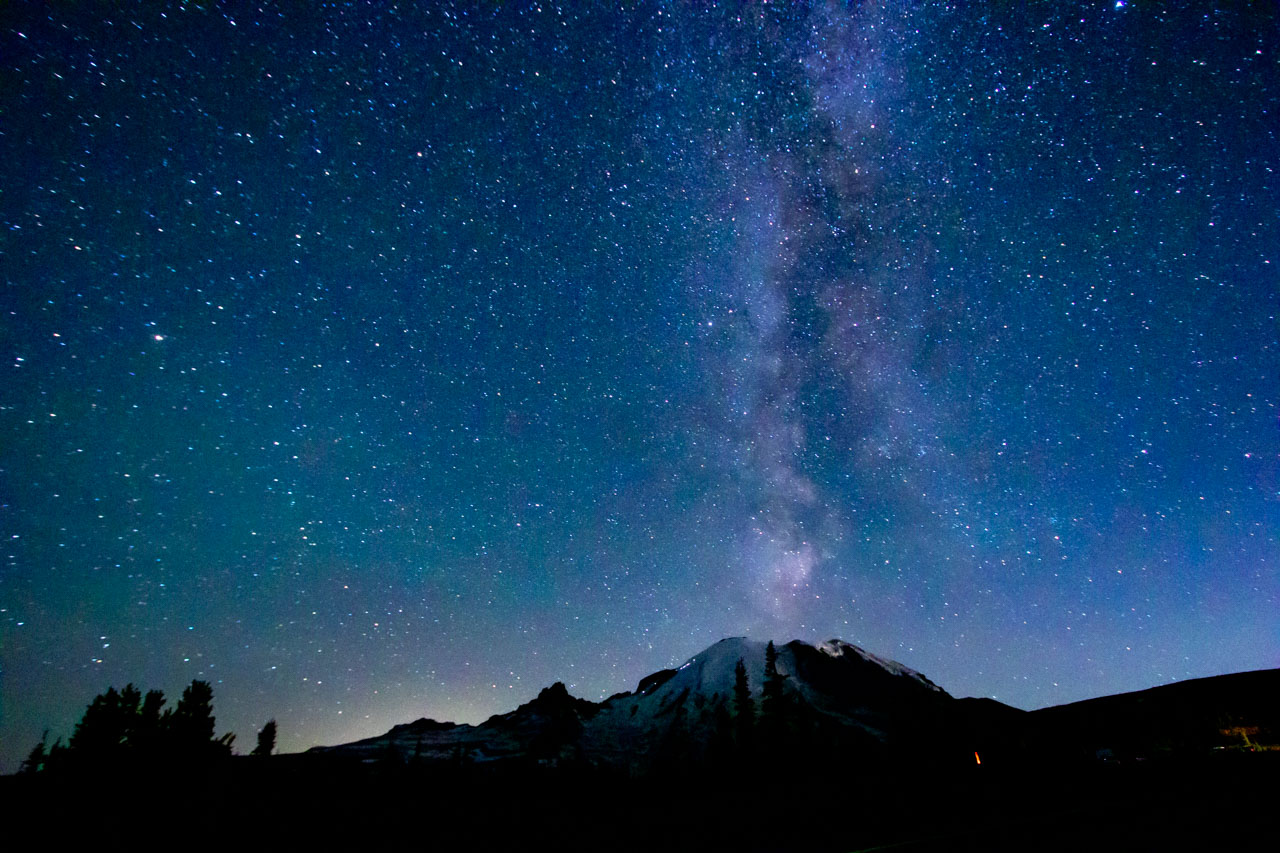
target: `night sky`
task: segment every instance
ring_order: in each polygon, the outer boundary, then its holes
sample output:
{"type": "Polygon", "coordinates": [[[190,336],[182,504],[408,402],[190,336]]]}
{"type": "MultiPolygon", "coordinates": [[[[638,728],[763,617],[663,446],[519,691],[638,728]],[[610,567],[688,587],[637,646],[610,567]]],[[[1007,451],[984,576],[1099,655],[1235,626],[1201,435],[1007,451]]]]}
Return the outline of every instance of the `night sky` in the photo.
{"type": "Polygon", "coordinates": [[[473,722],[516,706],[556,679],[597,700],[726,636],[847,640],[920,670],[955,695],[985,695],[1026,709],[1199,676],[1280,666],[1280,57],[1275,3],[723,3],[578,4],[18,2],[0,7],[0,536],[0,770],[11,773],[45,728],[64,738],[95,693],[130,681],[174,697],[194,678],[212,682],[220,731],[237,731],[242,752],[272,716],[284,751],[364,737],[421,716],[473,722]]]}

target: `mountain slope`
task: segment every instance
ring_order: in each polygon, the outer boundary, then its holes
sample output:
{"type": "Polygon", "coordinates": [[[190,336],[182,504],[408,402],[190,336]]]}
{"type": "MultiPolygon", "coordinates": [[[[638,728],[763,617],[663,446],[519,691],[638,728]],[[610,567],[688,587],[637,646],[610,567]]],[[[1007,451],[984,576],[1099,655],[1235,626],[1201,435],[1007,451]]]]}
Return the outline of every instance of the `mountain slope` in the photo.
{"type": "MultiPolygon", "coordinates": [[[[385,735],[318,751],[375,760],[393,755],[401,759],[461,759],[478,763],[511,760],[557,763],[572,760],[642,772],[666,760],[703,761],[725,748],[735,710],[732,699],[736,662],[743,660],[750,690],[758,713],[764,680],[766,643],[729,637],[693,656],[680,667],[654,673],[641,680],[635,691],[617,694],[598,704],[572,697],[559,682],[510,713],[495,716],[475,727],[422,720],[394,728],[385,735]]],[[[881,658],[840,640],[813,645],[796,640],[778,648],[777,667],[784,680],[785,720],[777,729],[800,743],[878,751],[900,748],[917,741],[934,743],[957,728],[947,713],[957,702],[926,677],[894,661],[881,658]]]]}
{"type": "Polygon", "coordinates": [[[1280,668],[1195,679],[1128,693],[1106,696],[1030,712],[1028,720],[1047,742],[1051,738],[1068,745],[1067,749],[1091,758],[1101,755],[1118,758],[1155,756],[1177,752],[1205,752],[1220,749],[1260,747],[1280,743],[1280,668]]]}
{"type": "Polygon", "coordinates": [[[766,760],[834,770],[847,764],[952,767],[970,764],[1017,766],[1196,753],[1274,743],[1280,728],[1280,670],[1216,677],[1027,712],[987,699],[955,699],[919,672],[836,639],[816,645],[795,640],[777,648],[777,668],[784,682],[782,709],[770,720],[761,716],[767,644],[739,637],[721,640],[676,667],[643,677],[634,691],[617,694],[597,703],[571,696],[558,682],[521,707],[473,726],[422,720],[398,726],[378,737],[313,751],[367,761],[448,761],[460,766],[527,764],[610,768],[634,775],[659,770],[682,772],[694,767],[731,767],[746,761],[766,760]],[[733,694],[736,664],[743,661],[755,710],[747,726],[739,725],[733,694]]]}

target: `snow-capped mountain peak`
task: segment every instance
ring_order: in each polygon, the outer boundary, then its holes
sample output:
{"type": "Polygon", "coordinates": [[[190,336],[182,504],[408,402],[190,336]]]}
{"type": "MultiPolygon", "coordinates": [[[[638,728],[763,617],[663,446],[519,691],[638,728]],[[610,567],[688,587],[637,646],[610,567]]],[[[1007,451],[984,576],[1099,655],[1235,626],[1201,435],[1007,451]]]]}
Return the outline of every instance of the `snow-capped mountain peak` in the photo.
{"type": "Polygon", "coordinates": [[[817,650],[833,658],[839,659],[850,655],[854,655],[863,660],[877,665],[894,675],[902,676],[912,679],[933,690],[943,692],[941,688],[920,673],[894,660],[881,657],[868,652],[857,646],[837,639],[833,639],[816,645],[817,650]]]}
{"type": "MultiPolygon", "coordinates": [[[[600,703],[573,697],[560,681],[541,691],[538,696],[511,712],[495,715],[479,726],[455,726],[425,721],[394,728],[384,736],[330,749],[380,761],[387,753],[430,760],[445,756],[478,762],[521,759],[555,763],[568,757],[600,764],[643,768],[672,748],[673,738],[698,756],[740,710],[733,697],[737,665],[742,661],[755,715],[765,714],[766,642],[733,636],[711,645],[675,668],[660,670],[641,679],[634,691],[617,694],[600,703]]],[[[835,639],[817,645],[797,640],[775,647],[786,712],[797,726],[826,737],[853,737],[886,745],[905,735],[902,728],[929,709],[955,700],[923,675],[897,662],[868,653],[857,646],[835,639]]]]}

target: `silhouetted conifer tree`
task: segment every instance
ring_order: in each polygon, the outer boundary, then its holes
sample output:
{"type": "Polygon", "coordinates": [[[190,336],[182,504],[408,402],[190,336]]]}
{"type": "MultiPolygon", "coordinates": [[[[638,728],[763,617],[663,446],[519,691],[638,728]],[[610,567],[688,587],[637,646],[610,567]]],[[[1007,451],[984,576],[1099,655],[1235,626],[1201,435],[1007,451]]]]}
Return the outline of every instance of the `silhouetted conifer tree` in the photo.
{"type": "Polygon", "coordinates": [[[229,755],[235,735],[229,733],[218,739],[214,739],[215,719],[212,710],[212,689],[208,682],[194,680],[186,689],[169,719],[168,726],[174,748],[193,757],[206,756],[229,755]]]}
{"type": "Polygon", "coordinates": [[[735,667],[735,679],[733,692],[735,716],[734,721],[735,737],[739,752],[746,752],[750,747],[754,723],[755,709],[749,686],[746,668],[743,659],[739,658],[735,667]]]}
{"type": "Polygon", "coordinates": [[[190,686],[185,689],[170,719],[170,727],[176,742],[185,745],[206,743],[214,739],[215,719],[212,712],[212,687],[205,681],[193,680],[190,686]]]}
{"type": "Polygon", "coordinates": [[[131,743],[135,751],[143,760],[150,761],[159,760],[165,752],[167,729],[170,712],[165,710],[165,697],[161,690],[151,690],[146,693],[138,710],[131,739],[131,743]]]}
{"type": "Polygon", "coordinates": [[[119,757],[136,729],[136,717],[141,696],[131,683],[121,692],[112,687],[95,697],[76,726],[68,745],[69,752],[81,760],[95,761],[119,757]]]}
{"type": "Polygon", "coordinates": [[[728,702],[723,699],[717,699],[711,712],[712,730],[707,750],[706,761],[709,768],[717,773],[723,771],[733,755],[734,734],[733,719],[728,708],[728,702]]]}
{"type": "Polygon", "coordinates": [[[42,770],[48,756],[47,744],[48,730],[43,731],[42,739],[35,745],[20,766],[19,773],[25,775],[35,774],[42,770]]]}
{"type": "Polygon", "coordinates": [[[779,755],[783,746],[782,742],[785,728],[785,699],[783,690],[785,677],[780,674],[777,668],[777,651],[772,640],[767,644],[764,677],[761,695],[761,735],[765,751],[775,757],[779,755]]]}
{"type": "Polygon", "coordinates": [[[264,726],[257,736],[257,744],[250,755],[265,757],[270,755],[274,751],[277,731],[277,725],[275,720],[271,719],[264,726]]]}
{"type": "Polygon", "coordinates": [[[151,690],[145,696],[131,684],[118,691],[113,687],[95,697],[86,710],[65,747],[59,741],[45,753],[44,768],[56,771],[109,767],[124,768],[145,768],[164,762],[185,762],[229,754],[235,735],[230,733],[215,739],[211,688],[206,682],[192,681],[174,710],[166,710],[163,692],[151,690]]]}
{"type": "Polygon", "coordinates": [[[776,716],[780,714],[783,695],[783,682],[784,678],[777,669],[777,652],[774,644],[771,640],[767,645],[761,703],[762,717],[776,716]]]}

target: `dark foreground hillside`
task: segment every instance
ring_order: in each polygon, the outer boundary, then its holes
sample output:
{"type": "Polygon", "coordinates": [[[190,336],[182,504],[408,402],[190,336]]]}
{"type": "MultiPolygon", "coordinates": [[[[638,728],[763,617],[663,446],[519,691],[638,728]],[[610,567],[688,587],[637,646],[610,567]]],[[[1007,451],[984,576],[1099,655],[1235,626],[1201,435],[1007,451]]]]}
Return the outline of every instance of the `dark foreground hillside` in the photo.
{"type": "Polygon", "coordinates": [[[1222,676],[1027,713],[988,699],[955,699],[920,673],[837,640],[817,645],[794,641],[781,647],[730,637],[694,656],[684,666],[646,676],[634,690],[594,703],[571,696],[561,683],[545,689],[529,702],[474,726],[419,719],[375,737],[293,755],[273,756],[274,726],[260,734],[257,755],[232,757],[227,736],[216,741],[208,686],[196,681],[173,714],[158,713],[163,698],[127,687],[95,698],[67,746],[33,750],[37,773],[0,779],[0,799],[12,821],[59,835],[178,843],[203,849],[242,844],[435,850],[716,850],[745,851],[958,850],[1273,850],[1276,842],[1270,816],[1280,790],[1280,670],[1222,676]],[[192,738],[180,738],[187,718],[201,723],[192,738]]]}
{"type": "Polygon", "coordinates": [[[947,771],[851,765],[835,773],[812,774],[803,767],[743,768],[734,774],[673,775],[645,780],[624,779],[603,772],[530,766],[491,772],[474,768],[411,767],[398,762],[354,762],[314,755],[235,758],[201,776],[149,778],[117,773],[74,779],[4,777],[0,789],[11,823],[42,828],[54,837],[119,838],[206,848],[242,843],[334,846],[356,844],[423,850],[556,849],[629,850],[855,850],[889,846],[903,850],[1274,850],[1271,814],[1280,777],[1280,753],[1231,752],[1183,760],[1065,766],[975,766],[947,771]]]}

